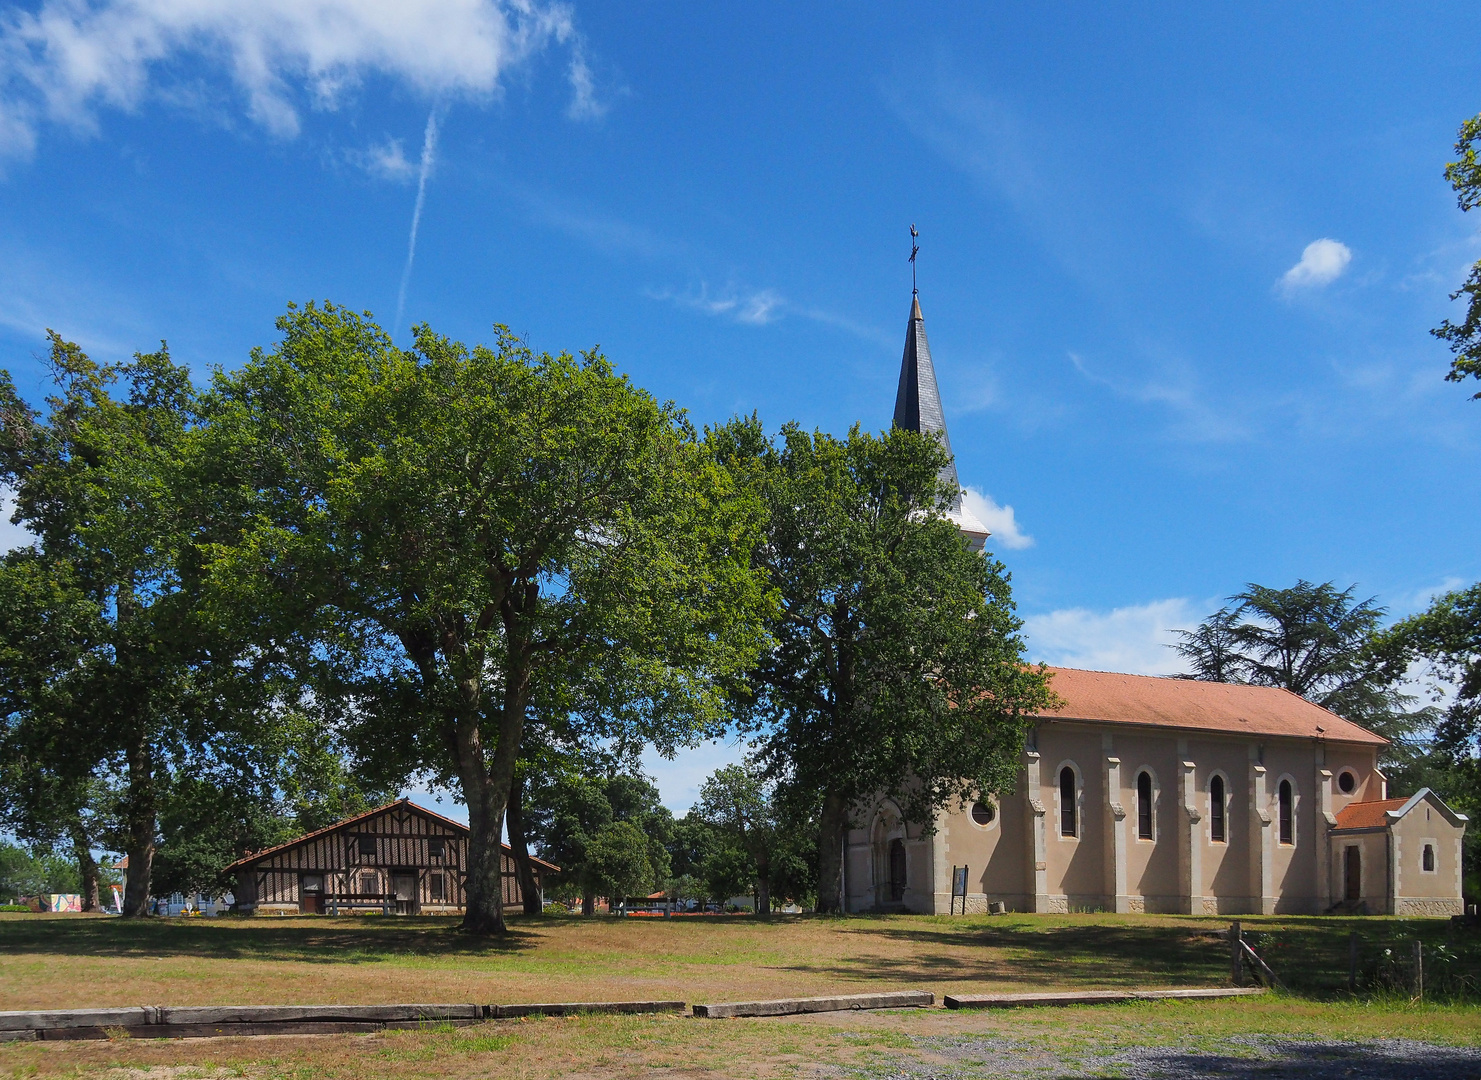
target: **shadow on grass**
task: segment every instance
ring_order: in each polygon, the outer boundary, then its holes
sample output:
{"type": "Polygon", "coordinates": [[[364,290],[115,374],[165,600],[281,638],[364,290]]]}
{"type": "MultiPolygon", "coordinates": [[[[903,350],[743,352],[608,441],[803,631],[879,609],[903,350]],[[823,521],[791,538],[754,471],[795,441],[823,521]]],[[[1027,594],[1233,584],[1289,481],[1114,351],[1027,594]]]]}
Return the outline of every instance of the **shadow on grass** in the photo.
{"type": "Polygon", "coordinates": [[[1177,926],[1125,924],[1035,927],[1013,926],[913,927],[894,922],[840,928],[849,934],[917,945],[920,950],[907,957],[861,954],[841,962],[791,965],[786,969],[854,978],[923,979],[952,982],[1008,981],[1033,985],[1071,988],[1079,986],[1108,987],[1216,983],[1228,976],[1228,946],[1204,929],[1177,926]]]}
{"type": "Polygon", "coordinates": [[[264,960],[343,964],[374,963],[407,956],[467,956],[506,955],[537,948],[541,935],[516,923],[504,938],[481,938],[462,933],[456,920],[418,917],[414,923],[405,917],[357,916],[336,918],[317,917],[276,920],[152,918],[143,920],[103,919],[0,919],[0,955],[39,953],[104,957],[187,956],[211,959],[264,960]]]}

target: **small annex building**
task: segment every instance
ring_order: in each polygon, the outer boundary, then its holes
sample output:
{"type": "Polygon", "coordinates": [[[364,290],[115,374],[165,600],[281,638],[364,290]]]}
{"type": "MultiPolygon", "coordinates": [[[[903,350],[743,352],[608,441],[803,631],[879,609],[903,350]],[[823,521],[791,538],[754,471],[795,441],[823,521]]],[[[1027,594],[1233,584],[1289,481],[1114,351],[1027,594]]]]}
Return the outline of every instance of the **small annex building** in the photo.
{"type": "MultiPolygon", "coordinates": [[[[1461,852],[1467,821],[1427,788],[1408,798],[1391,798],[1377,759],[1387,740],[1289,691],[1277,688],[1051,667],[1051,687],[1062,704],[1032,720],[1013,793],[938,812],[931,823],[907,821],[894,801],[879,797],[855,807],[844,855],[844,904],[847,911],[982,912],[996,909],[1027,912],[1111,911],[1204,914],[1319,914],[1340,911],[1419,916],[1463,913],[1461,852]]],[[[912,301],[894,418],[896,426],[936,435],[951,448],[918,298],[912,301]]],[[[950,510],[970,548],[980,551],[988,531],[958,503],[950,510]]],[[[942,477],[956,484],[954,467],[942,477]]]]}
{"type": "MultiPolygon", "coordinates": [[[[403,799],[247,856],[226,869],[236,872],[235,908],[242,914],[271,915],[374,913],[460,915],[463,910],[469,829],[464,825],[403,799]]],[[[505,906],[521,905],[523,895],[510,846],[501,845],[502,897],[505,906]]],[[[531,857],[542,892],[545,875],[560,871],[553,864],[531,857]]]]}

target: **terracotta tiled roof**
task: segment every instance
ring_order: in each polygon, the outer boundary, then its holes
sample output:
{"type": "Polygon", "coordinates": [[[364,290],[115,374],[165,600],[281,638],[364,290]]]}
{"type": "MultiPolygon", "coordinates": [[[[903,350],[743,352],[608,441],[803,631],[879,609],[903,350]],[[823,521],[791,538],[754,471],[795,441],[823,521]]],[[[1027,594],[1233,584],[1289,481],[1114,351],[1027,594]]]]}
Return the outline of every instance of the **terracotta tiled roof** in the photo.
{"type": "Polygon", "coordinates": [[[1265,736],[1324,739],[1328,741],[1386,746],[1387,740],[1288,691],[1278,688],[1196,681],[1188,679],[1112,673],[1052,667],[1051,689],[1065,702],[1061,709],[1044,715],[1050,719],[1072,719],[1265,736]]]}
{"type": "MultiPolygon", "coordinates": [[[[399,805],[414,810],[434,819],[460,833],[466,835],[469,831],[467,826],[422,807],[404,798],[342,820],[336,823],[285,842],[247,855],[224,869],[231,870],[247,865],[267,856],[324,835],[347,827],[377,815],[399,805]]],[[[531,861],[552,872],[559,872],[560,867],[531,855],[531,861]]],[[[507,844],[500,844],[504,853],[512,855],[512,848],[507,844]]]]}
{"type": "Polygon", "coordinates": [[[1407,798],[1392,798],[1384,800],[1351,803],[1336,814],[1337,829],[1356,829],[1381,827],[1387,824],[1386,812],[1398,810],[1411,800],[1407,798]]]}

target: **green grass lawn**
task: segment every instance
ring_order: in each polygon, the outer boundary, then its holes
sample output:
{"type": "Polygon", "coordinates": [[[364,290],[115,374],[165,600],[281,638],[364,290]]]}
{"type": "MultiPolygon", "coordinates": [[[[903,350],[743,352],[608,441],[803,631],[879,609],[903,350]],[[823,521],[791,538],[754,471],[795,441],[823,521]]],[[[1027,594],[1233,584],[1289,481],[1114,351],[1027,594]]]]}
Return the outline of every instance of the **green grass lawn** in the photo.
{"type": "MultiPolygon", "coordinates": [[[[1154,916],[871,917],[678,920],[547,918],[518,921],[506,941],[472,941],[443,920],[372,917],[145,921],[0,915],[0,1010],[104,1005],[357,1002],[504,1002],[676,998],[692,1003],[910,988],[946,993],[1055,989],[1224,985],[1229,978],[1228,920],[1154,916]]],[[[1382,949],[1406,958],[1417,935],[1432,958],[1431,985],[1444,991],[1466,986],[1479,954],[1475,937],[1439,920],[1243,918],[1242,923],[1290,989],[1269,998],[980,1013],[927,1010],[746,1021],[659,1017],[500,1021],[473,1028],[348,1036],[0,1045],[0,1075],[86,1074],[126,1067],[150,1076],[227,1075],[316,1077],[445,1076],[808,1075],[825,1068],[869,1069],[898,1060],[929,1060],[939,1046],[1012,1046],[1019,1055],[1055,1054],[1061,1072],[1119,1046],[1241,1047],[1244,1036],[1343,1039],[1398,1037],[1481,1046],[1481,1010],[1461,1000],[1415,1003],[1393,990],[1347,995],[1348,937],[1355,928],[1363,939],[1366,978],[1382,974],[1382,949]]]]}

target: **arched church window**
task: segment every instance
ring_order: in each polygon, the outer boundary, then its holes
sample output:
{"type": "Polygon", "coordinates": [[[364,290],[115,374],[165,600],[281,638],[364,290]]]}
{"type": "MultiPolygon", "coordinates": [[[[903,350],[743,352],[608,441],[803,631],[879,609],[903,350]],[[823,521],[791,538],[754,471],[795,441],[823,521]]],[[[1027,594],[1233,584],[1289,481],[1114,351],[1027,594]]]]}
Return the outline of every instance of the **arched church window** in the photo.
{"type": "Polygon", "coordinates": [[[1279,785],[1278,792],[1278,799],[1279,843],[1287,845],[1294,845],[1294,799],[1292,783],[1288,780],[1282,780],[1279,785]]]}
{"type": "Polygon", "coordinates": [[[1210,823],[1211,841],[1219,843],[1227,843],[1226,805],[1224,777],[1216,775],[1211,779],[1209,788],[1210,810],[1210,823]]]}
{"type": "Polygon", "coordinates": [[[1423,845],[1422,856],[1422,871],[1430,873],[1436,872],[1436,865],[1435,848],[1433,844],[1427,843],[1423,845]]]}
{"type": "Polygon", "coordinates": [[[1077,804],[1077,790],[1076,775],[1073,767],[1065,766],[1061,771],[1059,779],[1060,799],[1061,836],[1074,837],[1078,836],[1077,804]]]}
{"type": "Polygon", "coordinates": [[[1154,840],[1153,791],[1152,776],[1146,771],[1141,771],[1137,778],[1138,828],[1138,839],[1154,840]]]}

